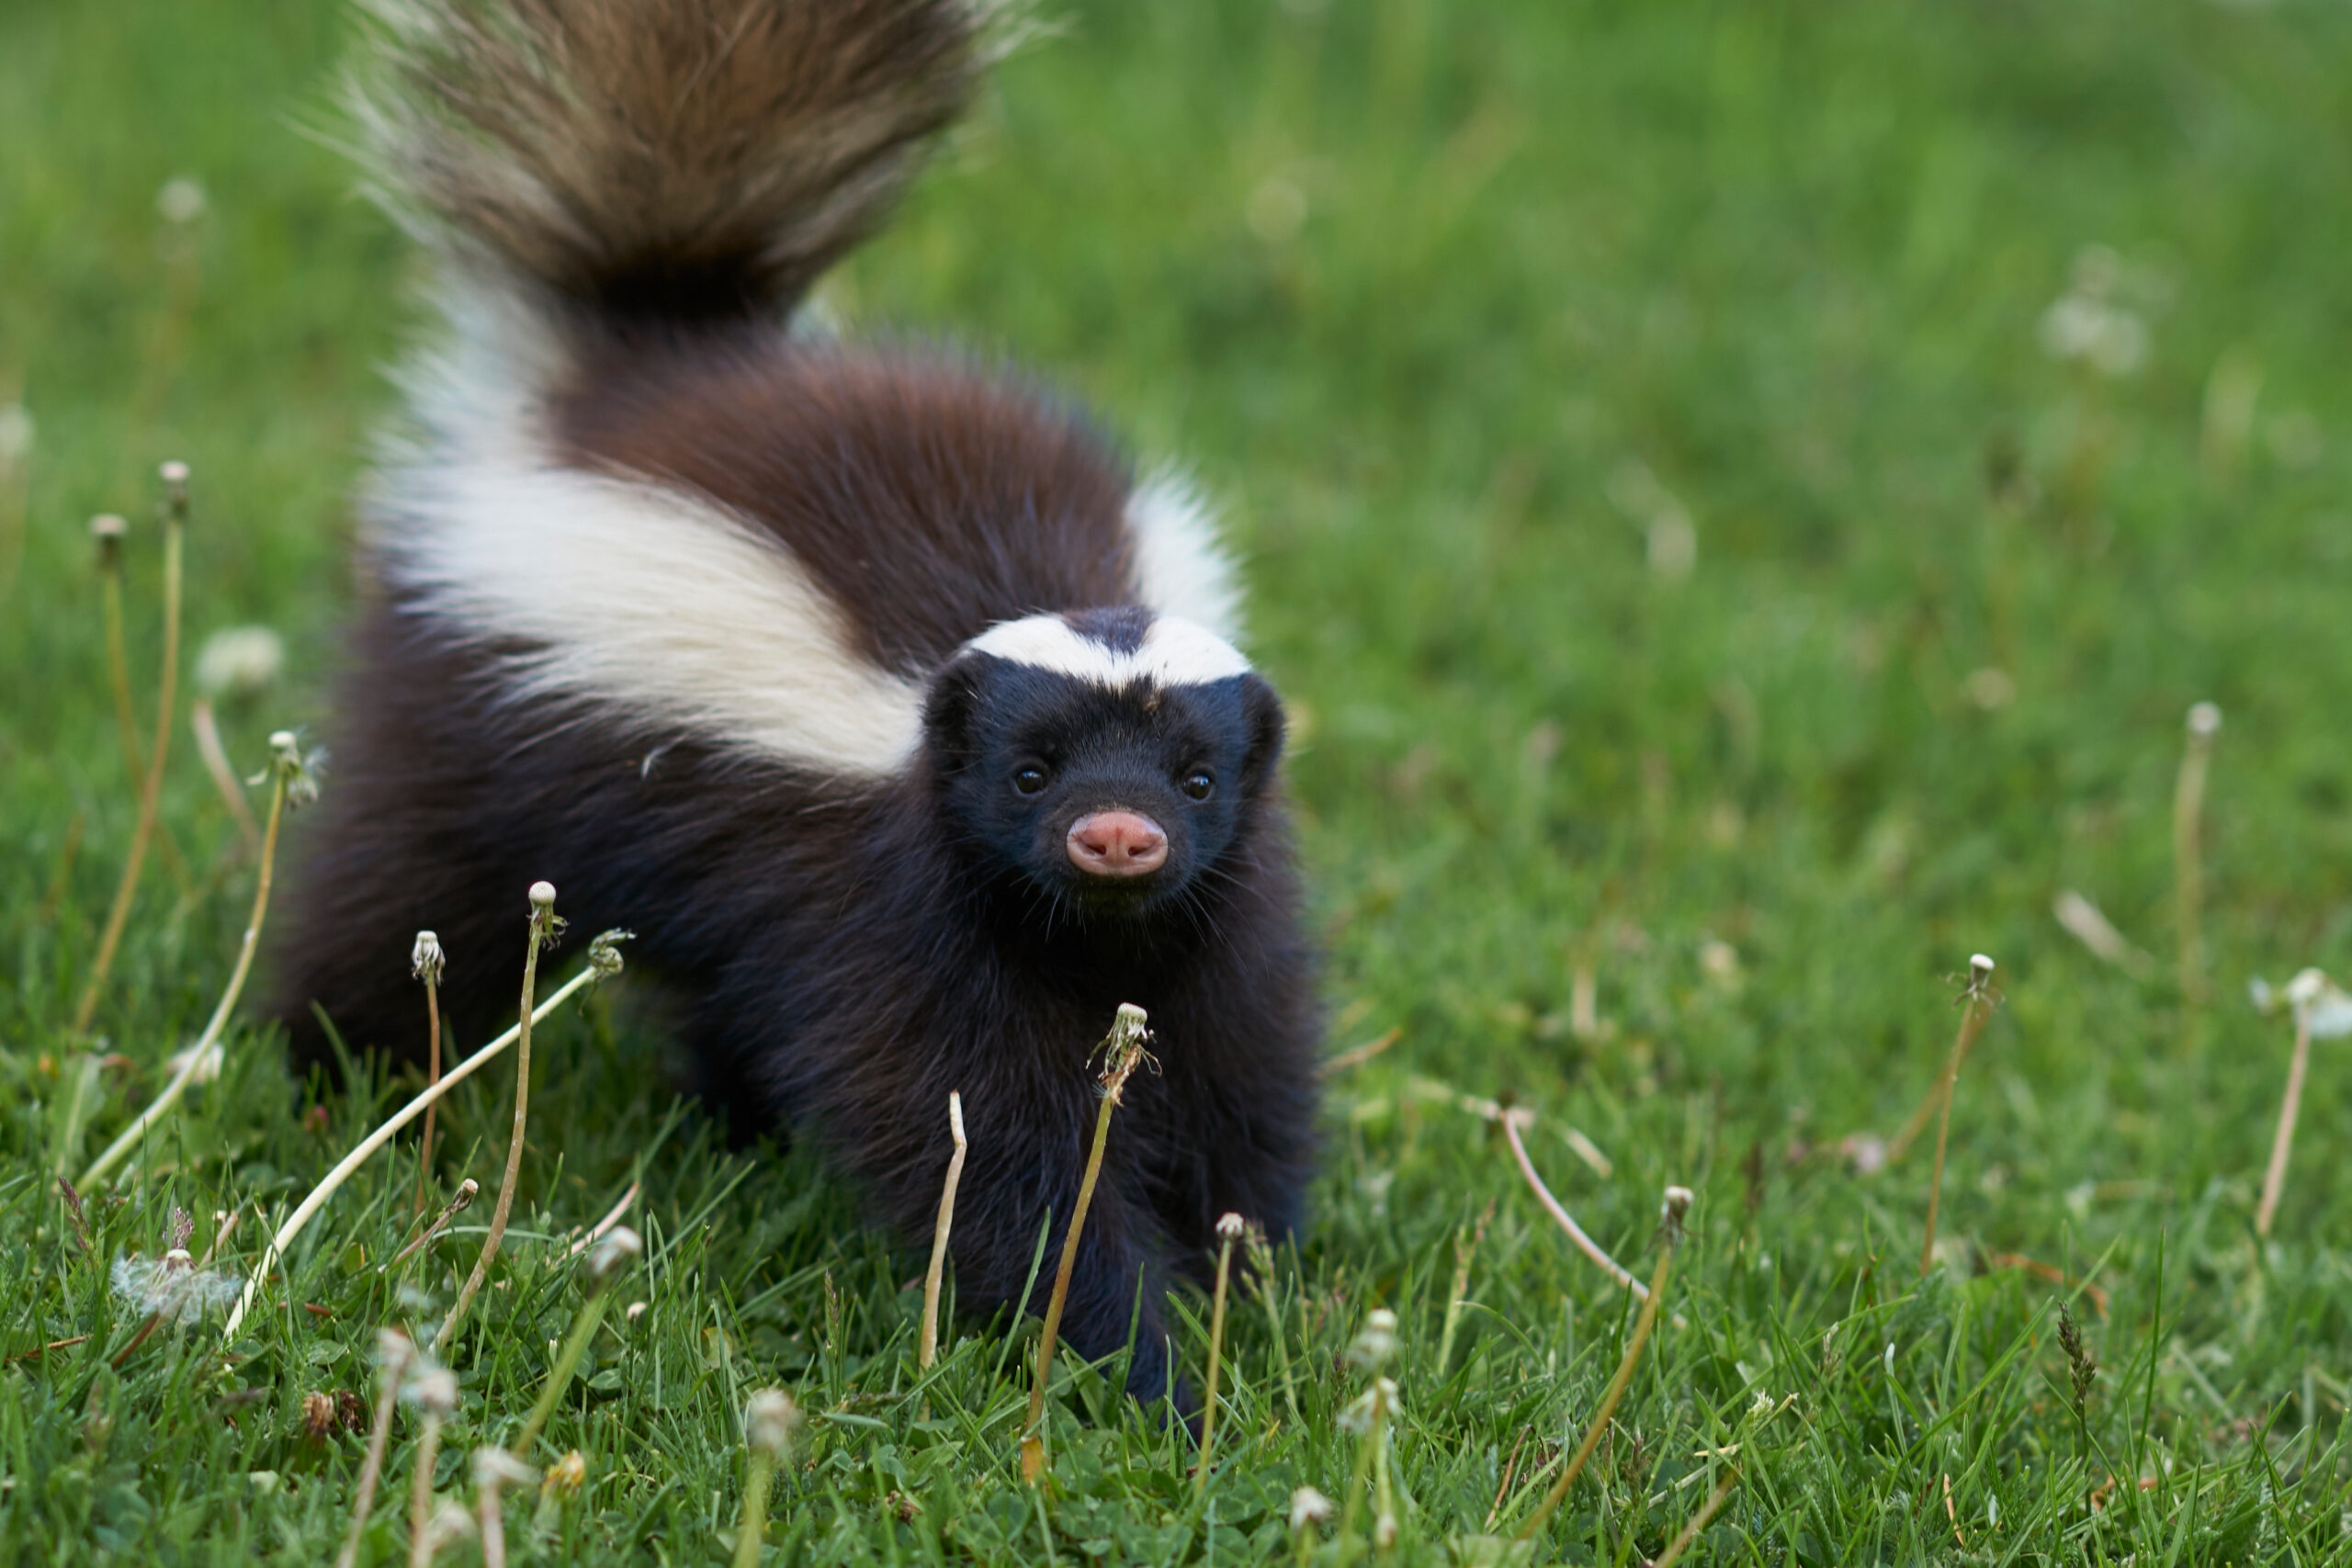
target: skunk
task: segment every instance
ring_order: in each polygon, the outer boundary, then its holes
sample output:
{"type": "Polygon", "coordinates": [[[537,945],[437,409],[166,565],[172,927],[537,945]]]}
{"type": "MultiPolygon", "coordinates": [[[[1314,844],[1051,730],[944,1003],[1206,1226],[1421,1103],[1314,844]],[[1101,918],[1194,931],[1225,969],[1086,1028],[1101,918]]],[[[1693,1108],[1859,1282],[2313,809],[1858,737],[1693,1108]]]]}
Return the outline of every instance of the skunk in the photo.
{"type": "Polygon", "coordinates": [[[1136,1077],[1114,1124],[1064,1314],[1069,1344],[1092,1359],[1133,1346],[1127,1382],[1144,1399],[1179,1389],[1163,1330],[1166,1289],[1207,1270],[1219,1216],[1236,1212],[1278,1238],[1297,1229],[1314,1154],[1319,1018],[1280,783],[1283,706],[1234,643],[1238,592],[1203,504],[1178,481],[1145,479],[1086,414],[1025,379],[936,349],[854,346],[792,324],[823,269],[875,229],[930,142],[969,99],[1000,35],[988,0],[411,0],[379,7],[375,63],[356,96],[390,209],[426,246],[441,329],[404,371],[408,422],[385,446],[362,511],[362,605],[334,736],[334,783],[311,831],[277,955],[277,1010],[303,1063],[330,1063],[330,1035],[414,1060],[425,1032],[422,998],[402,961],[419,927],[437,930],[450,959],[441,996],[458,1039],[479,1038],[511,1019],[531,881],[552,880],[574,925],[633,927],[632,957],[674,993],[699,1091],[741,1134],[810,1137],[902,1238],[928,1235],[951,1149],[947,1096],[960,1090],[970,1140],[951,1246],[966,1308],[1021,1307],[1042,1224],[1057,1258],[1097,1113],[1091,1055],[1125,1001],[1148,1011],[1159,1073],[1136,1077]]]}

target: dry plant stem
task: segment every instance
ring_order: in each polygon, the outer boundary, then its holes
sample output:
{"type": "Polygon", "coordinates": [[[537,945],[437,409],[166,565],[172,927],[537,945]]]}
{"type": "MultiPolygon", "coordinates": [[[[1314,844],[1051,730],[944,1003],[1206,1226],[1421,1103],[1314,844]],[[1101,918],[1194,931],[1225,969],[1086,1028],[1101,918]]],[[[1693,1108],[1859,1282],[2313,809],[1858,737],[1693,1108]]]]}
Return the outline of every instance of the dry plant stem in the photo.
{"type": "Polygon", "coordinates": [[[1222,1236],[1214,1284],[1209,1351],[1200,1448],[1194,1476],[1196,1496],[1204,1490],[1212,1464],[1216,1434],[1222,1350],[1234,1236],[1222,1236]]]}
{"type": "Polygon", "coordinates": [[[336,1560],[336,1568],[352,1568],[356,1562],[367,1522],[381,1475],[402,1368],[400,1359],[388,1358],[384,1369],[378,1405],[371,1429],[368,1447],[360,1475],[350,1529],[336,1560]]]}
{"type": "Polygon", "coordinates": [[[1069,1224],[1039,1341],[1035,1378],[1020,1447],[1023,1479],[1033,1485],[1042,1477],[1047,1461],[1044,1427],[1046,1394],[1057,1347],[1057,1336],[1085,1221],[1100,1174],[1112,1118],[1120,1102],[1125,1085],[1143,1055],[1144,1017],[1143,1010],[1124,1003],[1106,1043],[1110,1055],[1091,1146],[1069,1224]]]}
{"type": "MultiPolygon", "coordinates": [[[[499,1251],[511,1214],[526,1132],[531,1029],[533,1022],[537,964],[541,948],[551,935],[553,889],[544,883],[533,885],[534,908],[519,1004],[514,1108],[505,1168],[481,1252],[449,1314],[435,1335],[431,1349],[438,1356],[451,1341],[474,1297],[478,1294],[499,1251]],[[545,888],[546,899],[537,896],[545,888]]],[[[489,1523],[485,1518],[485,1547],[487,1551],[489,1523]]]]}
{"type": "Polygon", "coordinates": [[[1498,1117],[1522,1174],[1541,1203],[1583,1253],[1645,1303],[1650,1299],[1647,1288],[1613,1259],[1583,1231],[1546,1187],[1535,1170],[1519,1132],[1520,1118],[1526,1113],[1507,1109],[1498,1117]]]}
{"type": "MultiPolygon", "coordinates": [[[[224,1328],[224,1338],[233,1338],[267,1274],[312,1217],[360,1166],[435,1101],[516,1043],[520,1027],[506,1032],[450,1070],[438,1083],[421,1092],[367,1137],[330,1171],[280,1227],[247,1282],[242,1299],[231,1314],[224,1328]]],[[[597,978],[595,970],[588,967],[538,1006],[538,1014],[546,1015],[597,978]]]]}
{"type": "Polygon", "coordinates": [[[430,1410],[425,1413],[413,1463],[411,1505],[411,1568],[425,1568],[431,1562],[433,1540],[429,1527],[432,1519],[433,1484],[442,1431],[442,1417],[430,1410]]]}
{"type": "Polygon", "coordinates": [[[937,1328],[944,1265],[947,1256],[956,1193],[967,1151],[967,1145],[958,1091],[950,1091],[949,1118],[954,1146],[944,1186],[934,1230],[933,1245],[926,1274],[919,1345],[918,1368],[925,1371],[935,1363],[937,1353],[937,1328]]]}
{"type": "Polygon", "coordinates": [[[268,905],[273,881],[274,861],[290,780],[286,770],[276,769],[257,875],[255,896],[234,968],[214,1012],[177,1073],[156,1098],[85,1171],[79,1184],[85,1189],[107,1175],[135,1148],[156,1120],[179,1100],[217,1044],[249,975],[268,905]]]}
{"type": "Polygon", "coordinates": [[[1724,1504],[1738,1480],[1737,1471],[1733,1471],[1724,1476],[1697,1513],[1689,1520],[1650,1568],[1669,1568],[1678,1562],[1724,1504]]]}
{"type": "Polygon", "coordinates": [[[1918,1276],[1924,1280],[1931,1269],[1939,1213],[1940,1191],[1947,1155],[1951,1111],[1959,1070],[1990,1011],[1991,1000],[1979,987],[1971,989],[1960,1030],[1947,1063],[1939,1097],[1939,1104],[1935,1159],[1930,1182],[1928,1208],[1918,1276]]]}
{"type": "Polygon", "coordinates": [[[1671,1273],[1674,1247],[1670,1241],[1662,1247],[1657,1267],[1618,1367],[1579,1444],[1565,1470],[1518,1533],[1516,1540],[1531,1541],[1562,1504],[1596,1448],[1627,1387],[1656,1322],[1660,1300],[1671,1273]]]}
{"type": "MultiPolygon", "coordinates": [[[[428,972],[424,977],[427,1003],[429,1043],[428,1089],[437,1085],[441,1077],[441,1018],[437,1004],[437,977],[428,972]]],[[[425,1207],[426,1176],[431,1165],[437,1107],[437,1103],[428,1105],[419,1149],[414,1212],[421,1216],[425,1207]]]]}
{"type": "Polygon", "coordinates": [[[572,1244],[567,1252],[566,1257],[576,1257],[584,1252],[617,1225],[636,1201],[640,1192],[641,1184],[634,1181],[615,1205],[589,1232],[572,1244]]]}
{"type": "Polygon", "coordinates": [[[774,1455],[754,1445],[750,1451],[744,1495],[733,1562],[737,1568],[756,1568],[765,1531],[769,1488],[775,1462],[774,1455]]]}
{"type": "MultiPolygon", "coordinates": [[[[228,758],[209,699],[199,697],[191,707],[191,727],[198,751],[217,791],[236,823],[248,855],[259,855],[261,845],[261,829],[244,796],[244,791],[228,758]]],[[[164,840],[168,853],[171,840],[164,840]]]]}
{"type": "Polygon", "coordinates": [[[2193,714],[2177,780],[2173,820],[2179,983],[2185,1002],[2192,1009],[2203,1005],[2207,992],[2201,923],[2203,887],[2200,846],[2201,805],[2213,743],[2213,731],[2197,724],[2193,714]]]}
{"type": "Polygon", "coordinates": [[[394,1271],[444,1233],[454,1218],[470,1205],[479,1193],[478,1183],[471,1178],[464,1179],[433,1222],[386,1265],[379,1266],[379,1273],[394,1271]]]}
{"type": "MultiPolygon", "coordinates": [[[[102,603],[111,691],[128,783],[134,792],[143,792],[146,771],[143,748],[140,740],[130,679],[123,603],[123,570],[119,545],[106,551],[101,559],[102,603]]],[[[179,854],[168,826],[157,823],[156,848],[183,895],[189,890],[191,880],[187,865],[179,854]]]]}
{"type": "Polygon", "coordinates": [[[2312,1032],[2309,1008],[2299,1006],[2296,1010],[2297,1034],[2288,1081],[2256,1217],[2257,1235],[2268,1238],[2282,1195],[2309,1059],[2312,1032]]]}
{"type": "Polygon", "coordinates": [[[156,736],[141,792],[131,844],[85,987],[74,1014],[74,1033],[85,1034],[117,953],[155,826],[162,780],[167,759],[175,701],[185,547],[185,493],[175,489],[166,513],[164,564],[164,630],[158,687],[156,736]]]}

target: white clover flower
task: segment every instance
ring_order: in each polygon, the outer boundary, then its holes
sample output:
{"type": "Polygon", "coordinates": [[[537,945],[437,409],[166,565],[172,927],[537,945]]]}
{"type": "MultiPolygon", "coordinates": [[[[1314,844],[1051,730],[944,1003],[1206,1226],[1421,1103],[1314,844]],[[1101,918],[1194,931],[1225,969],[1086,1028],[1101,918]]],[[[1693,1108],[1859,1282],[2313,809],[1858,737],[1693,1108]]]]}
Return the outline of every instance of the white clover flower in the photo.
{"type": "Polygon", "coordinates": [[[225,628],[209,636],[198,652],[194,677],[199,691],[211,697],[235,696],[258,692],[276,681],[285,667],[284,641],[275,630],[260,624],[225,628]]]}
{"type": "Polygon", "coordinates": [[[175,1247],[155,1261],[130,1257],[117,1258],[110,1272],[114,1295],[140,1312],[181,1325],[196,1323],[215,1307],[224,1307],[242,1295],[243,1280],[225,1271],[196,1269],[186,1248],[175,1247]]]}

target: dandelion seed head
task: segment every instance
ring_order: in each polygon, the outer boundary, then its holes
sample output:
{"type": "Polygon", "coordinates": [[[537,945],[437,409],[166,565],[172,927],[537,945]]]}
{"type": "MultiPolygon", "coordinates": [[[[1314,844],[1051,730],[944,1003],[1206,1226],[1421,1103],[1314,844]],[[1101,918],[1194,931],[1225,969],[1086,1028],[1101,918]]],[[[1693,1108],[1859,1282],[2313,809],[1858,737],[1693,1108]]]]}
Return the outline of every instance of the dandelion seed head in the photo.
{"type": "Polygon", "coordinates": [[[492,1491],[504,1485],[532,1483],[539,1478],[537,1471],[501,1447],[487,1445],[472,1451],[472,1469],[477,1486],[486,1491],[492,1491]]]}
{"type": "Polygon", "coordinates": [[[191,225],[204,215],[208,207],[207,194],[202,185],[192,177],[179,176],[166,181],[158,191],[155,201],[157,214],[167,223],[176,226],[191,225]]]}
{"type": "Polygon", "coordinates": [[[1290,1506],[1290,1527],[1295,1533],[1312,1526],[1328,1522],[1334,1516],[1335,1508],[1332,1500],[1312,1486],[1300,1486],[1292,1493],[1290,1506]]]}
{"type": "Polygon", "coordinates": [[[413,976],[430,984],[437,984],[445,970],[446,959],[436,933],[429,929],[416,932],[411,956],[413,976]]]}
{"type": "Polygon", "coordinates": [[[1229,1212],[1222,1215],[1216,1223],[1216,1233],[1222,1241],[1231,1243],[1241,1239],[1247,1228],[1246,1222],[1238,1213],[1229,1212]]]}
{"type": "Polygon", "coordinates": [[[2211,701],[2200,701],[2188,708],[2186,719],[2186,728],[2192,737],[2208,739],[2217,735],[2222,726],[2222,714],[2218,705],[2211,701]]]}
{"type": "Polygon", "coordinates": [[[799,1409],[789,1394],[779,1389],[767,1389],[755,1393],[747,1405],[744,1421],[747,1442],[751,1447],[782,1461],[788,1457],[795,1432],[801,1420],[799,1409]]]}
{"type": "Polygon", "coordinates": [[[263,690],[277,680],[284,668],[285,653],[282,638],[268,626],[252,625],[224,628],[209,636],[199,651],[195,667],[195,680],[199,691],[214,698],[244,695],[263,690]]]}
{"type": "Polygon", "coordinates": [[[583,1288],[590,1298],[599,1294],[639,1257],[643,1250],[641,1239],[633,1229],[621,1224],[603,1237],[590,1249],[582,1272],[583,1288]]]}
{"type": "Polygon", "coordinates": [[[187,1325],[238,1299],[243,1290],[242,1279],[223,1271],[196,1269],[185,1247],[174,1247],[156,1261],[130,1257],[116,1259],[109,1273],[114,1294],[136,1311],[171,1324],[187,1325]]]}

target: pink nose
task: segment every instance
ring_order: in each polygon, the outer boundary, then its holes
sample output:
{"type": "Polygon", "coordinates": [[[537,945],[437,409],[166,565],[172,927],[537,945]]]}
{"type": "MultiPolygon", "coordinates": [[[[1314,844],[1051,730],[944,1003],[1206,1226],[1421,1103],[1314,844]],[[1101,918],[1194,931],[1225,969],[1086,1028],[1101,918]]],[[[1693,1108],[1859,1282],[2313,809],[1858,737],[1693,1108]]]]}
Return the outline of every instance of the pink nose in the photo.
{"type": "Polygon", "coordinates": [[[1074,823],[1066,839],[1069,856],[1080,870],[1092,875],[1111,877],[1142,876],[1160,867],[1167,860],[1168,845],[1165,831],[1149,818],[1135,812],[1114,810],[1091,813],[1074,823]]]}

